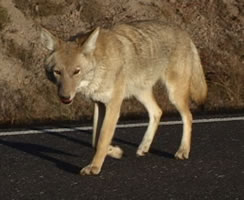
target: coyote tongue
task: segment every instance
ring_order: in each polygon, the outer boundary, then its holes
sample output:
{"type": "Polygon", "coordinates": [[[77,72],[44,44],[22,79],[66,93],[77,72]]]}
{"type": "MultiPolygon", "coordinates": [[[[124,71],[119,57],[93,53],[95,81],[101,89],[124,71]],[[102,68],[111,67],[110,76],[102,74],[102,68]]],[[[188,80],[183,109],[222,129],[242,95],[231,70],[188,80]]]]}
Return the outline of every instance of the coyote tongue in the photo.
{"type": "Polygon", "coordinates": [[[60,98],[62,103],[66,104],[70,104],[72,101],[72,99],[62,98],[60,98]]]}

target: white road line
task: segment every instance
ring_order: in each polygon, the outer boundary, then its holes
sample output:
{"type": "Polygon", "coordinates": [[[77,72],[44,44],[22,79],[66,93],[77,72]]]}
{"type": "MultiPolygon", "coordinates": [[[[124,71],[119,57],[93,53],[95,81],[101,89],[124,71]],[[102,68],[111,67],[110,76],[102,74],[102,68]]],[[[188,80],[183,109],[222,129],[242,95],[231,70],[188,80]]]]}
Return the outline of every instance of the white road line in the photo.
{"type": "MultiPolygon", "coordinates": [[[[81,127],[61,128],[44,128],[38,127],[35,129],[14,130],[6,131],[7,130],[1,131],[0,129],[0,136],[20,135],[32,134],[49,133],[55,132],[53,133],[62,132],[73,132],[78,130],[81,131],[88,131],[92,130],[92,127],[90,126],[86,126],[82,127],[81,125],[81,127]]],[[[244,121],[244,116],[239,116],[241,117],[233,117],[219,118],[203,119],[199,119],[193,120],[193,123],[197,124],[206,123],[223,122],[238,121],[244,121]]],[[[127,124],[119,124],[118,123],[117,128],[131,128],[144,127],[148,126],[148,123],[131,123],[127,124]]],[[[159,125],[177,125],[182,124],[182,121],[164,121],[159,123],[161,124],[159,125]]]]}

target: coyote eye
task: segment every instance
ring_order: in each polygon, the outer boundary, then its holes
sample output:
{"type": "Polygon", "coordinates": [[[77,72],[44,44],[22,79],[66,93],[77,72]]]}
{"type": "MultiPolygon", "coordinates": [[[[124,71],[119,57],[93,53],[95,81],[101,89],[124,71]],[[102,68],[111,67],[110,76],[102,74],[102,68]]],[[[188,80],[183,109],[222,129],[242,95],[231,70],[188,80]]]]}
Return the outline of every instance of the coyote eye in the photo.
{"type": "Polygon", "coordinates": [[[73,74],[74,75],[76,75],[80,73],[80,69],[76,69],[73,74]]]}
{"type": "Polygon", "coordinates": [[[61,75],[61,71],[58,70],[54,70],[54,74],[59,75],[61,75]]]}

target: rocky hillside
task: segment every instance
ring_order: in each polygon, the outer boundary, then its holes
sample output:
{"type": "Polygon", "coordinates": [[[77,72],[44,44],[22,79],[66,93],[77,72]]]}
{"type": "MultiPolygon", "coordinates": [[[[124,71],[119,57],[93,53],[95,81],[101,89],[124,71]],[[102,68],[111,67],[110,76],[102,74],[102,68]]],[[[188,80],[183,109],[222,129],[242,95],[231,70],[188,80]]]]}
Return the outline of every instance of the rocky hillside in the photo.
{"type": "MultiPolygon", "coordinates": [[[[188,31],[192,37],[199,51],[208,83],[209,92],[205,110],[234,109],[244,108],[244,0],[187,0],[183,1],[169,0],[162,1],[158,0],[105,0],[101,1],[97,0],[0,0],[0,124],[10,123],[15,124],[55,120],[83,120],[90,119],[93,108],[92,104],[78,95],[71,106],[62,105],[56,95],[56,88],[46,79],[43,67],[43,60],[48,52],[40,45],[39,32],[40,25],[44,26],[56,35],[63,39],[67,39],[77,34],[86,32],[98,26],[105,27],[121,22],[149,19],[166,20],[176,24],[188,31]]],[[[129,100],[124,103],[122,110],[122,115],[140,115],[144,108],[134,100],[129,100]]],[[[175,110],[169,103],[163,87],[158,86],[154,90],[163,109],[169,111],[175,110]]]]}

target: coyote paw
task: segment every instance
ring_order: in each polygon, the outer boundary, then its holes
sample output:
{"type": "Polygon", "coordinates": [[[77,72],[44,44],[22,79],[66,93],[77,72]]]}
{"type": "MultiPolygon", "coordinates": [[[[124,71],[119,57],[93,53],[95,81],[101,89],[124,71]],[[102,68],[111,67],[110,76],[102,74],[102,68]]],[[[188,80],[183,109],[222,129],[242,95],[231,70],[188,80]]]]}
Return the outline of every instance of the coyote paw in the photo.
{"type": "Polygon", "coordinates": [[[100,173],[101,169],[101,168],[94,166],[91,164],[88,165],[82,169],[80,171],[80,175],[96,175],[100,173]]]}
{"type": "Polygon", "coordinates": [[[149,146],[145,145],[140,145],[136,153],[138,157],[139,156],[144,156],[148,153],[149,149],[149,146]]]}
{"type": "Polygon", "coordinates": [[[184,160],[189,158],[189,150],[185,148],[181,148],[176,152],[175,157],[177,159],[184,160]]]}
{"type": "Polygon", "coordinates": [[[121,159],[121,158],[123,154],[123,150],[119,147],[118,146],[114,146],[110,145],[108,151],[108,153],[107,154],[111,157],[117,159],[121,159]]]}

